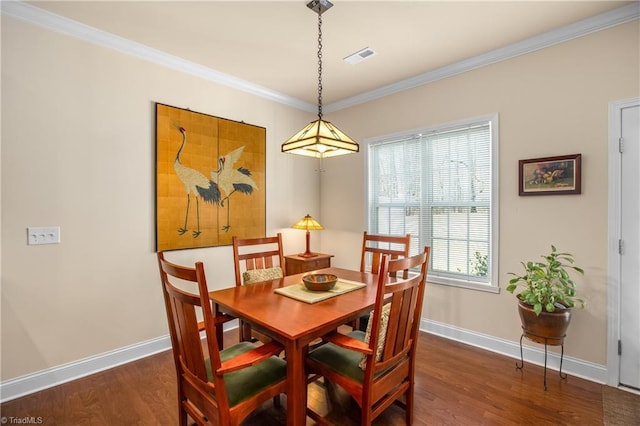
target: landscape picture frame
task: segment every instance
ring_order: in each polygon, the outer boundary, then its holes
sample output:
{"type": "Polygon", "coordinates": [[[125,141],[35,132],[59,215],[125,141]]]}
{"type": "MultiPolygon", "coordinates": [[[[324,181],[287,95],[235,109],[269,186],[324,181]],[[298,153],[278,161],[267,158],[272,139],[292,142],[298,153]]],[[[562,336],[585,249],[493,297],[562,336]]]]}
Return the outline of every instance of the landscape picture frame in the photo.
{"type": "Polygon", "coordinates": [[[582,172],[581,160],[582,154],[571,154],[558,156],[527,159],[519,160],[518,164],[519,186],[519,196],[526,196],[551,195],[581,194],[582,188],[581,176],[582,172]]]}

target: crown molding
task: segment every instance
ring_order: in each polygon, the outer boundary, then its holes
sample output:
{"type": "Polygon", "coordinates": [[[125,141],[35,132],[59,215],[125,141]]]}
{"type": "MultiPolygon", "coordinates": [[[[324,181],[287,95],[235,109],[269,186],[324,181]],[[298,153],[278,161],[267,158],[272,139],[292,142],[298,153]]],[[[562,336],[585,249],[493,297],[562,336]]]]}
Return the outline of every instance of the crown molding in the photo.
{"type": "Polygon", "coordinates": [[[130,55],[216,83],[245,92],[308,112],[313,112],[317,111],[317,106],[308,103],[253,83],[161,51],[150,47],[95,28],[36,7],[20,1],[1,1],[1,8],[2,14],[37,25],[41,27],[130,55]]]}
{"type": "MultiPolygon", "coordinates": [[[[316,106],[273,90],[152,48],[52,13],[20,1],[1,1],[1,13],[39,26],[127,54],[213,82],[311,113],[316,112],[316,106]]],[[[410,89],[538,50],[635,20],[640,19],[640,3],[634,3],[506,46],[428,72],[323,106],[324,112],[334,112],[410,89]]]]}
{"type": "Polygon", "coordinates": [[[332,112],[347,108],[440,80],[452,76],[542,49],[635,20],[640,19],[640,1],[632,4],[547,32],[498,49],[493,50],[401,81],[384,86],[377,89],[335,102],[324,107],[325,112],[332,112]]]}

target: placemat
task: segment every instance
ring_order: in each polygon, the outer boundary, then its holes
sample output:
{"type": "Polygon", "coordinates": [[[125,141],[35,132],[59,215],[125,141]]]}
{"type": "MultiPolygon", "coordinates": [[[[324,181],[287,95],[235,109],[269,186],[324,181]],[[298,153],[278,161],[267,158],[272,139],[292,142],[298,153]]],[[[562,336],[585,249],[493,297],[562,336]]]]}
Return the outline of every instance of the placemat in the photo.
{"type": "Polygon", "coordinates": [[[364,283],[340,279],[339,278],[336,284],[330,291],[311,291],[306,288],[303,283],[300,283],[285,287],[274,289],[275,292],[285,296],[311,304],[319,302],[366,286],[364,283]]]}

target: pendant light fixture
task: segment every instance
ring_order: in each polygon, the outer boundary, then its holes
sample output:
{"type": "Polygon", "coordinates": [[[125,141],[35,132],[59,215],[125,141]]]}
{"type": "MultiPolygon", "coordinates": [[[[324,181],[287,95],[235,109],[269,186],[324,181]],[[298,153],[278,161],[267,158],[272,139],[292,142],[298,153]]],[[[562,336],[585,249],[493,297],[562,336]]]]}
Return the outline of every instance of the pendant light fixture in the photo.
{"type": "Polygon", "coordinates": [[[329,0],[312,0],[306,6],[318,14],[318,119],[309,124],[286,141],[281,148],[283,152],[287,152],[295,154],[321,158],[331,157],[359,151],[359,145],[348,136],[328,121],[323,120],[322,105],[322,13],[334,5],[329,0]]]}

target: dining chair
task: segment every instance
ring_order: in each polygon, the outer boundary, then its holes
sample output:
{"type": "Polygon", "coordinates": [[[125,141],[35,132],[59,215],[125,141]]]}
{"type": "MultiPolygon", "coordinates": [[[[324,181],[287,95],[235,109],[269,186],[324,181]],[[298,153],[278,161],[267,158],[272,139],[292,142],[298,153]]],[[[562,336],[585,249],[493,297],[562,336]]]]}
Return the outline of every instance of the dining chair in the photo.
{"type": "Polygon", "coordinates": [[[279,403],[280,394],[286,393],[286,362],[277,356],[284,348],[275,342],[259,346],[249,342],[241,342],[223,350],[218,347],[216,325],[228,318],[214,315],[208,293],[203,263],[198,261],[194,267],[180,266],[167,261],[163,253],[158,252],[158,261],[177,377],[179,425],[187,426],[188,416],[199,425],[239,425],[244,418],[270,398],[279,403]],[[206,340],[202,341],[198,319],[199,314],[203,317],[206,340]],[[193,283],[197,284],[197,292],[186,291],[184,287],[193,283]]]}
{"type": "MultiPolygon", "coordinates": [[[[364,231],[363,235],[360,266],[360,272],[367,272],[378,273],[380,266],[382,256],[385,255],[391,260],[409,256],[410,246],[410,233],[403,236],[398,235],[370,234],[364,231]]],[[[349,324],[355,329],[365,330],[367,325],[368,315],[365,315],[349,324]]],[[[407,279],[407,271],[403,271],[403,276],[407,279]]]]}
{"type": "MultiPolygon", "coordinates": [[[[346,335],[335,331],[324,336],[325,344],[310,352],[306,360],[307,372],[313,377],[324,377],[325,385],[327,381],[337,384],[353,397],[361,409],[361,425],[368,425],[394,402],[405,408],[406,424],[411,425],[413,417],[415,360],[430,248],[426,246],[421,253],[411,257],[391,260],[385,254],[381,257],[376,300],[366,332],[355,330],[346,335]],[[416,268],[420,271],[405,278],[392,278],[393,273],[416,268]],[[404,395],[404,403],[400,398],[404,395]]],[[[321,424],[327,421],[308,406],[307,412],[310,417],[321,424]]]]}
{"type": "Polygon", "coordinates": [[[390,261],[402,257],[408,257],[410,249],[410,233],[403,236],[395,235],[370,234],[365,231],[363,235],[360,268],[360,272],[368,272],[377,273],[380,267],[381,259],[382,255],[387,255],[390,261]]]}
{"type": "MultiPolygon", "coordinates": [[[[276,279],[284,277],[286,274],[281,233],[277,233],[276,236],[269,237],[249,238],[240,238],[233,236],[232,241],[235,273],[235,284],[238,286],[276,279]]],[[[271,340],[262,334],[252,330],[249,324],[239,319],[240,323],[240,328],[239,337],[241,341],[250,341],[256,339],[266,342],[271,340]]]]}

